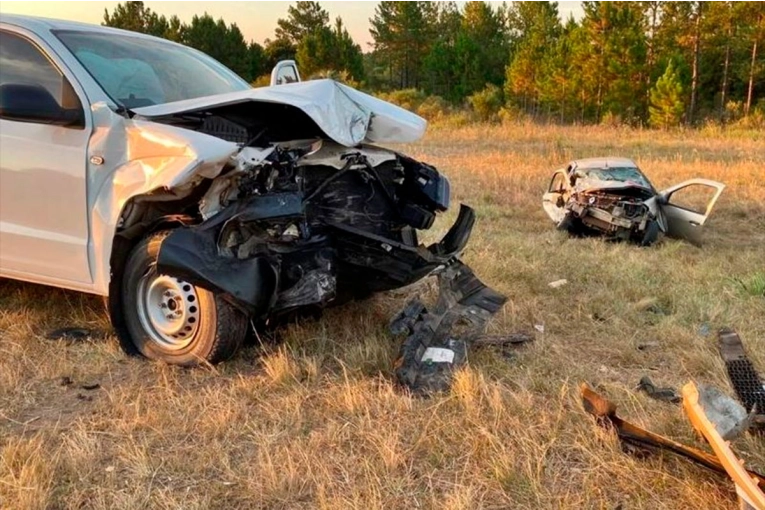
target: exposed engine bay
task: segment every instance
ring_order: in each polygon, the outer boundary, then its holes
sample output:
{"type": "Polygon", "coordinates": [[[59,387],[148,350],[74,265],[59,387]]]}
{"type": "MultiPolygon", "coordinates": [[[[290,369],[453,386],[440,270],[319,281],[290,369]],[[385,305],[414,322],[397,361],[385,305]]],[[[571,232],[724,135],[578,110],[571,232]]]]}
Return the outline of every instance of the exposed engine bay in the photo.
{"type": "Polygon", "coordinates": [[[274,144],[266,148],[244,147],[233,159],[231,168],[213,181],[200,203],[201,223],[172,231],[162,244],[158,260],[158,270],[229,296],[254,318],[307,306],[321,306],[407,285],[452,262],[465,246],[474,222],[473,209],[462,205],[458,219],[441,242],[426,247],[418,245],[417,230],[430,229],[437,213],[448,209],[450,197],[449,183],[435,168],[394,152],[368,145],[348,148],[324,139],[274,144]]]}
{"type": "Polygon", "coordinates": [[[619,239],[641,241],[645,236],[646,229],[650,221],[655,219],[645,201],[651,198],[652,194],[641,188],[626,188],[619,190],[601,190],[597,189],[582,191],[575,191],[565,206],[570,215],[570,223],[578,221],[585,227],[613,236],[619,239]]]}

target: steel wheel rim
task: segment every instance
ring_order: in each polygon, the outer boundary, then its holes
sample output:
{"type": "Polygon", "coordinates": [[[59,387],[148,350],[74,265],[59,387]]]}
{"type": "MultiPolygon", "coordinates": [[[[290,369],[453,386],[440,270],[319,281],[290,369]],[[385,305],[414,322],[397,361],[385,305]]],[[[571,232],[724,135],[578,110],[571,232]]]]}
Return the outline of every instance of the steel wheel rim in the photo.
{"type": "Polygon", "coordinates": [[[198,295],[193,285],[176,278],[164,275],[158,275],[152,270],[142,277],[139,283],[137,291],[138,316],[142,326],[152,341],[162,348],[169,350],[179,350],[188,347],[199,329],[200,316],[198,295]]]}

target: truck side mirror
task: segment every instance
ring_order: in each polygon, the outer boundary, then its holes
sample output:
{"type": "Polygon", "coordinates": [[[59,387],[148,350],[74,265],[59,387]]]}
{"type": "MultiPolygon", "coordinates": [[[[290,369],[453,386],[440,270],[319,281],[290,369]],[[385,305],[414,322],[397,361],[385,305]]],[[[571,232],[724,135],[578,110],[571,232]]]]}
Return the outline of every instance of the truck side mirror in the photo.
{"type": "Polygon", "coordinates": [[[296,62],[293,60],[284,60],[278,62],[274,67],[272,71],[270,84],[271,86],[280,85],[288,83],[300,82],[301,81],[296,62]]]}

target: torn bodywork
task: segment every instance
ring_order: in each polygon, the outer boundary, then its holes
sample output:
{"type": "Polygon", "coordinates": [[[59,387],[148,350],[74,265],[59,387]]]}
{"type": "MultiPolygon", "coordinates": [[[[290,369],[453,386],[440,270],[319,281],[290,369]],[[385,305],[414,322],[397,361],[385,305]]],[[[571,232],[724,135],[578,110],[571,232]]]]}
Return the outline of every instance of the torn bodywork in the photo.
{"type": "Polygon", "coordinates": [[[689,180],[659,193],[632,160],[611,157],[574,160],[566,168],[555,171],[547,191],[543,197],[543,206],[546,212],[559,228],[578,235],[599,234],[615,239],[632,241],[645,246],[653,244],[661,232],[671,237],[685,239],[694,244],[700,244],[702,227],[725,186],[719,183],[702,179],[689,180]],[[703,211],[692,210],[673,202],[673,195],[692,186],[699,186],[712,189],[712,196],[703,211]]]}
{"type": "Polygon", "coordinates": [[[765,381],[760,377],[751,361],[747,355],[740,337],[733,329],[724,328],[719,331],[718,338],[720,352],[726,367],[729,378],[739,400],[743,404],[746,411],[756,413],[757,417],[754,421],[765,431],[765,381]]]}
{"type": "Polygon", "coordinates": [[[458,255],[465,246],[474,222],[473,210],[463,205],[458,218],[442,241],[426,248],[418,244],[416,230],[430,227],[437,213],[449,206],[449,183],[433,168],[400,155],[372,147],[343,148],[331,142],[322,141],[276,148],[265,158],[225,176],[226,186],[212,185],[203,200],[202,210],[210,217],[197,225],[173,230],[163,242],[158,259],[158,270],[226,295],[256,319],[305,306],[321,306],[404,286],[420,279],[458,255]]]}
{"type": "Polygon", "coordinates": [[[704,437],[711,447],[724,470],[734,483],[742,509],[752,509],[761,510],[765,509],[765,493],[763,489],[765,481],[761,475],[745,469],[743,461],[736,456],[730,446],[726,433],[729,429],[721,430],[721,424],[714,419],[719,417],[719,405],[714,405],[717,397],[711,399],[706,388],[697,388],[695,384],[690,382],[683,389],[683,405],[694,428],[704,437]]]}
{"type": "Polygon", "coordinates": [[[454,370],[467,363],[468,346],[479,337],[488,321],[505,303],[506,297],[489,288],[476,278],[471,269],[456,260],[438,273],[439,294],[435,305],[430,312],[419,299],[411,300],[391,322],[390,329],[394,335],[406,335],[395,364],[395,371],[398,381],[416,394],[424,395],[446,390],[450,387],[454,370]]]}
{"type": "Polygon", "coordinates": [[[636,388],[639,391],[646,393],[650,398],[661,401],[674,404],[679,404],[682,402],[682,398],[674,387],[659,387],[655,385],[649,376],[643,376],[640,380],[636,388]]]}
{"type": "MultiPolygon", "coordinates": [[[[580,385],[580,393],[585,411],[596,419],[600,425],[611,428],[616,432],[619,438],[632,446],[669,451],[686,458],[704,467],[721,474],[726,474],[726,467],[716,456],[649,431],[620,418],[616,413],[616,405],[590,388],[585,382],[580,385]]],[[[761,484],[765,483],[765,477],[753,471],[746,472],[761,484]]],[[[683,395],[685,399],[687,392],[684,387],[683,395]]]]}
{"type": "MultiPolygon", "coordinates": [[[[476,218],[472,208],[461,204],[456,221],[440,241],[427,246],[418,242],[418,231],[430,229],[438,214],[450,207],[450,182],[430,165],[373,144],[413,141],[424,133],[425,121],[412,113],[336,83],[322,80],[196,99],[134,109],[135,118],[171,133],[188,132],[226,146],[213,162],[196,163],[196,167],[208,169],[204,174],[195,173],[195,165],[188,165],[161,188],[131,199],[118,228],[120,236],[136,238],[134,231],[150,223],[151,211],[161,211],[162,200],[182,201],[183,217],[163,237],[156,256],[156,270],[185,284],[210,291],[257,323],[296,311],[317,309],[408,285],[438,270],[470,272],[457,260],[467,243],[476,218]]],[[[460,279],[459,293],[472,295],[478,291],[460,279]]]]}

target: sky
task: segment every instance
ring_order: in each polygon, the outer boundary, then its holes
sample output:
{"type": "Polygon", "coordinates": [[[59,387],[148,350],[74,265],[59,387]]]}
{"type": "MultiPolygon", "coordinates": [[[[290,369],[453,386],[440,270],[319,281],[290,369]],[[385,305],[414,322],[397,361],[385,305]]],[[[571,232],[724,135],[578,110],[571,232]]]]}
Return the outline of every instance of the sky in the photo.
{"type": "MultiPolygon", "coordinates": [[[[286,16],[288,7],[292,2],[276,1],[272,2],[188,1],[179,2],[145,1],[145,5],[157,13],[168,17],[176,13],[183,22],[189,22],[195,14],[208,13],[216,19],[221,17],[228,23],[236,23],[246,39],[262,43],[268,38],[273,38],[277,20],[286,16]]],[[[2,0],[0,4],[0,13],[24,14],[100,24],[103,19],[104,8],[112,11],[119,2],[113,1],[97,1],[89,2],[67,1],[37,2],[2,0]]],[[[321,6],[328,11],[331,21],[340,16],[354,40],[361,45],[363,51],[370,51],[369,19],[373,16],[378,2],[346,1],[320,1],[321,6]]],[[[580,2],[563,1],[559,3],[559,11],[564,21],[571,13],[578,19],[582,14],[580,2]]],[[[502,2],[489,2],[496,5],[502,2]]]]}

